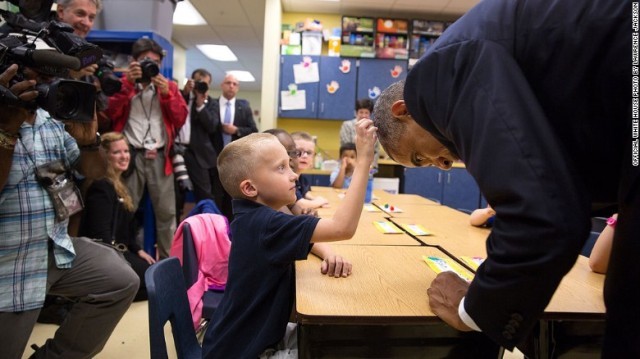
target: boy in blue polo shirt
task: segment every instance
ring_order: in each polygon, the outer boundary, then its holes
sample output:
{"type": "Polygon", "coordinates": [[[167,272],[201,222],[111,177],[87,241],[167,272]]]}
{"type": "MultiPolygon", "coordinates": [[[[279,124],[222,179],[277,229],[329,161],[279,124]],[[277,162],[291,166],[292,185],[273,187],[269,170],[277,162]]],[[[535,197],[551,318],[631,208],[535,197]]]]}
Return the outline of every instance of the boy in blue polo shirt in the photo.
{"type": "MultiPolygon", "coordinates": [[[[290,168],[290,157],[276,137],[270,134],[252,134],[233,142],[224,148],[218,158],[218,167],[222,183],[226,190],[233,198],[234,220],[230,225],[234,234],[229,261],[229,276],[223,300],[214,315],[203,342],[203,358],[258,358],[266,349],[275,348],[283,338],[293,308],[295,287],[294,261],[306,259],[313,243],[350,239],[355,232],[363,204],[370,166],[373,160],[373,148],[376,140],[375,129],[370,119],[362,119],[357,124],[357,147],[359,155],[355,167],[350,189],[332,218],[322,219],[311,216],[293,216],[277,211],[282,207],[296,200],[296,175],[290,168]]],[[[342,266],[341,262],[327,263],[323,261],[322,272],[337,277],[346,277],[350,272],[350,266],[342,266]]]]}

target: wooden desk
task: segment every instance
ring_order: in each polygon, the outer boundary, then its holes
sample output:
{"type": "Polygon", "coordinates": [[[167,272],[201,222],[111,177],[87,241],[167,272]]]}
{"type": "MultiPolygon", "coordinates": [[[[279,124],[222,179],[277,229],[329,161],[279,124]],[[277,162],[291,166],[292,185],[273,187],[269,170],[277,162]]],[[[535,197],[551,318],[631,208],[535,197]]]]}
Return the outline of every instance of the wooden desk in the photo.
{"type": "Polygon", "coordinates": [[[384,204],[388,204],[397,206],[402,207],[408,204],[415,205],[440,205],[439,203],[428,199],[419,195],[413,194],[392,194],[383,190],[374,190],[374,197],[378,198],[372,201],[379,205],[383,206],[384,204]]]}
{"type": "MultiPolygon", "coordinates": [[[[411,236],[404,232],[396,234],[384,234],[377,230],[373,223],[375,221],[387,221],[387,214],[383,212],[369,212],[363,210],[355,233],[352,239],[343,241],[332,242],[332,244],[341,246],[346,245],[365,245],[388,246],[419,246],[422,244],[411,236]]],[[[325,217],[332,216],[333,212],[328,212],[326,208],[319,211],[319,217],[325,217]]]]}
{"type": "MultiPolygon", "coordinates": [[[[310,256],[307,261],[296,261],[296,314],[298,325],[298,345],[300,358],[321,357],[416,357],[416,353],[439,353],[439,357],[444,357],[442,346],[449,348],[463,336],[468,335],[451,329],[432,313],[429,306],[426,291],[436,275],[422,259],[422,255],[447,256],[436,248],[430,247],[362,246],[340,246],[340,251],[353,262],[353,273],[350,277],[338,279],[324,276],[319,273],[320,259],[310,256]],[[411,354],[397,352],[406,348],[411,345],[416,351],[411,354]]],[[[483,336],[480,332],[470,334],[483,336]]]]}

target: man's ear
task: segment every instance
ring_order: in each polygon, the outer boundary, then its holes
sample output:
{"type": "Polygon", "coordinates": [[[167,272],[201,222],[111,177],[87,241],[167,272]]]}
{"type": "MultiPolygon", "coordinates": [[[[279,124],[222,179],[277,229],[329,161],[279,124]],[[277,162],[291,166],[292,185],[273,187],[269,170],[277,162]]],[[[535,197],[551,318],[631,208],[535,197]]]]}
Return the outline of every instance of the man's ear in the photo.
{"type": "Polygon", "coordinates": [[[248,198],[253,198],[257,196],[258,192],[257,190],[251,181],[251,180],[248,179],[243,181],[240,184],[240,190],[242,194],[248,198]]]}
{"type": "Polygon", "coordinates": [[[405,118],[406,116],[410,116],[410,115],[405,104],[404,100],[396,100],[391,106],[391,112],[395,118],[405,118]]]}

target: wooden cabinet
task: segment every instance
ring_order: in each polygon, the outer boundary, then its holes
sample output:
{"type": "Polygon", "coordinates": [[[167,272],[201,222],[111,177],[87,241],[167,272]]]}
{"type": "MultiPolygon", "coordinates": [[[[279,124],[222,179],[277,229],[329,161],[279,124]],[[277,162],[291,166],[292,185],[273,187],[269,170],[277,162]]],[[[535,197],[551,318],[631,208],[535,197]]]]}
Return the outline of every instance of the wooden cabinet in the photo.
{"type": "Polygon", "coordinates": [[[407,74],[407,60],[380,59],[359,59],[357,78],[357,88],[356,99],[368,98],[375,101],[382,91],[395,82],[405,79],[407,74]]]}
{"type": "Polygon", "coordinates": [[[281,60],[279,96],[280,101],[279,110],[279,117],[286,118],[306,118],[340,120],[352,119],[354,115],[356,79],[357,67],[354,59],[346,59],[338,57],[318,56],[288,55],[281,56],[281,60]],[[306,57],[312,60],[308,66],[317,67],[318,71],[318,81],[305,83],[296,83],[296,79],[294,67],[306,66],[303,64],[306,57]],[[283,104],[283,96],[282,91],[291,91],[290,86],[295,85],[298,96],[303,94],[299,91],[304,91],[305,104],[304,109],[287,109],[283,104]]]}

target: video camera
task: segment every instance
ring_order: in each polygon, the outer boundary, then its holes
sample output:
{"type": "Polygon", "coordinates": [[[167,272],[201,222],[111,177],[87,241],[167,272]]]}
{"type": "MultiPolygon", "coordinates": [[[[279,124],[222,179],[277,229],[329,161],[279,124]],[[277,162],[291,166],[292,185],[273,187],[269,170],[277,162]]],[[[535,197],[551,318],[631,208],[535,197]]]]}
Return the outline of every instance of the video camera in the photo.
{"type": "MultiPolygon", "coordinates": [[[[28,67],[45,76],[58,77],[66,77],[69,69],[77,70],[97,62],[102,58],[102,50],[97,46],[74,34],[72,26],[57,21],[37,22],[29,19],[21,14],[0,10],[0,15],[5,21],[10,31],[0,34],[0,74],[13,64],[18,64],[20,68],[12,83],[24,80],[23,67],[28,67]]],[[[27,102],[21,100],[8,89],[0,86],[0,103],[32,109],[39,107],[47,110],[55,119],[88,122],[93,120],[96,95],[95,85],[79,81],[62,79],[55,79],[49,83],[37,83],[38,96],[36,100],[27,102]]]]}

